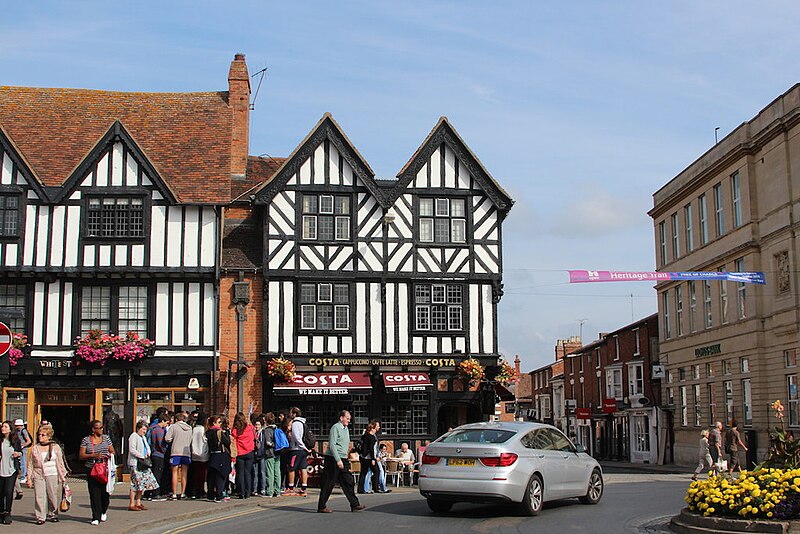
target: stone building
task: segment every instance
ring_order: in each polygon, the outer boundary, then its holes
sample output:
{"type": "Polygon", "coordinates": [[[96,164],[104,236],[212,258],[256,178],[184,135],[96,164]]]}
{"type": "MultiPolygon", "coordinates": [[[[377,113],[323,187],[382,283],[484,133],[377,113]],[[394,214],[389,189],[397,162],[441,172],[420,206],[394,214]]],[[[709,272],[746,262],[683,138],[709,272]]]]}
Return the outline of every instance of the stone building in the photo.
{"type": "Polygon", "coordinates": [[[775,423],[768,405],[779,398],[787,405],[787,422],[790,428],[800,429],[797,382],[798,323],[800,316],[798,281],[797,203],[800,198],[800,85],[794,86],[703,154],[654,194],[654,207],[649,213],[654,221],[656,262],[659,271],[764,271],[766,286],[711,280],[661,282],[657,285],[660,326],[661,362],[666,365],[665,401],[674,408],[675,462],[686,464],[696,462],[698,432],[718,419],[727,425],[736,418],[750,447],[748,465],[764,457],[768,444],[768,429],[775,423]]]}

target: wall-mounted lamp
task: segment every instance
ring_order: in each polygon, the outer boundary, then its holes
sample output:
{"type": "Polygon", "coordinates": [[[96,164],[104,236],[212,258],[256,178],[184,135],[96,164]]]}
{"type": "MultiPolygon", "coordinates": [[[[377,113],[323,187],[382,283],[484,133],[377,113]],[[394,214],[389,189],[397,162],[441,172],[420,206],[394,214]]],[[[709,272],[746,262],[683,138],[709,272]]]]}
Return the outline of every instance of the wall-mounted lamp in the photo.
{"type": "Polygon", "coordinates": [[[383,216],[383,220],[382,220],[384,225],[389,225],[393,223],[395,219],[395,215],[388,213],[383,216]]]}

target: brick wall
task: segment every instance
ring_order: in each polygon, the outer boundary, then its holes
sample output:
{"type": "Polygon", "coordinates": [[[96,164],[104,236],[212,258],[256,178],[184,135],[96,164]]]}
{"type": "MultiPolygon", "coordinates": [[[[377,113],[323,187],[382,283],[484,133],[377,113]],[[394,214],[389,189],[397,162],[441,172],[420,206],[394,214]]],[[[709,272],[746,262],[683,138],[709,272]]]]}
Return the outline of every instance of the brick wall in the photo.
{"type": "MultiPolygon", "coordinates": [[[[243,400],[243,412],[248,413],[252,402],[254,412],[262,412],[262,359],[260,355],[263,343],[262,329],[263,317],[263,280],[261,275],[251,273],[245,275],[243,281],[250,282],[250,301],[246,308],[246,320],[242,323],[244,330],[243,334],[244,338],[242,359],[250,365],[244,377],[242,394],[243,400]]],[[[238,281],[238,274],[230,273],[221,277],[220,284],[220,341],[219,378],[217,384],[216,410],[224,413],[228,374],[228,362],[238,358],[238,330],[236,306],[233,302],[233,282],[238,281]]],[[[235,379],[231,384],[229,406],[231,415],[235,412],[237,404],[237,382],[235,379]]],[[[236,365],[232,369],[235,376],[236,365]]]]}

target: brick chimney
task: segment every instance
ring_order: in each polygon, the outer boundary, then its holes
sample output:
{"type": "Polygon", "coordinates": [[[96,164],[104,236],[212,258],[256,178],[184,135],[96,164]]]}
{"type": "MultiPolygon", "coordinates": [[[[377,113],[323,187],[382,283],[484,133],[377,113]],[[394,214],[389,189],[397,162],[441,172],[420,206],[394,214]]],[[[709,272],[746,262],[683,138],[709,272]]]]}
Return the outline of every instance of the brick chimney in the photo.
{"type": "Polygon", "coordinates": [[[570,338],[557,340],[555,351],[556,362],[562,360],[568,354],[581,348],[582,344],[580,336],[570,336],[570,338]]]}
{"type": "Polygon", "coordinates": [[[231,63],[228,76],[229,88],[229,95],[228,102],[232,112],[231,151],[231,177],[241,179],[245,177],[249,147],[249,132],[250,90],[249,75],[244,54],[238,52],[231,63]]]}
{"type": "Polygon", "coordinates": [[[516,355],[515,360],[515,366],[516,378],[515,382],[518,382],[521,375],[521,361],[519,355],[516,355]]]}

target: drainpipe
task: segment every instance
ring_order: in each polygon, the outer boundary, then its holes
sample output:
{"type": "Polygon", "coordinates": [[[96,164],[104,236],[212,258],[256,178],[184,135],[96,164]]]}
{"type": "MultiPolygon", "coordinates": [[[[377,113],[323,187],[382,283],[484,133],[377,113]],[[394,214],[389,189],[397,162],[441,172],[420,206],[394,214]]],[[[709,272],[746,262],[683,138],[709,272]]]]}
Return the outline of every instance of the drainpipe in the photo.
{"type": "Polygon", "coordinates": [[[244,323],[247,319],[246,308],[250,300],[250,283],[244,280],[244,272],[239,270],[238,281],[234,283],[234,295],[233,300],[236,305],[237,323],[237,362],[228,362],[237,364],[237,413],[243,412],[243,400],[242,396],[244,373],[241,366],[250,367],[244,360],[244,323]]]}

